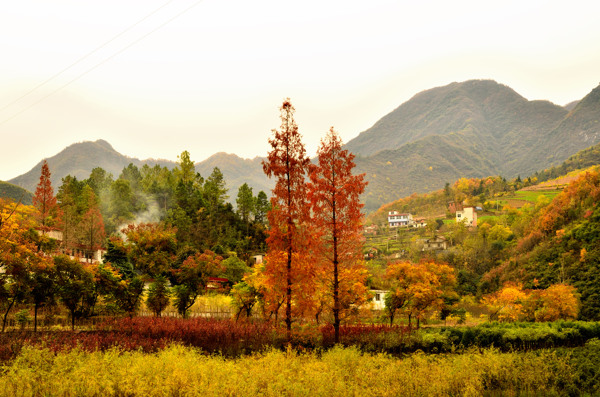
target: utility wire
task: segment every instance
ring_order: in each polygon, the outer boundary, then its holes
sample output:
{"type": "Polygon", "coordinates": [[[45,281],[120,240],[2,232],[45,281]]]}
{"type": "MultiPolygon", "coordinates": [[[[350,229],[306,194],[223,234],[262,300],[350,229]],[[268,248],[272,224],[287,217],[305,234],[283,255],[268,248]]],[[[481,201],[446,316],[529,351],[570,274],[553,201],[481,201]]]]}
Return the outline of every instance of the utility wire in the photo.
{"type": "Polygon", "coordinates": [[[165,3],[144,17],[122,31],[115,36],[110,39],[75,61],[55,74],[31,89],[22,95],[6,105],[0,109],[0,113],[1,112],[13,105],[37,90],[76,65],[106,46],[150,17],[173,1],[174,0],[170,0],[165,3]]]}
{"type": "MultiPolygon", "coordinates": [[[[0,122],[0,127],[15,118],[59,91],[65,88],[71,84],[125,51],[160,29],[167,25],[196,6],[204,0],[199,0],[194,3],[158,26],[129,44],[98,63],[79,75],[25,108],[6,119],[0,122]]],[[[108,41],[84,56],[69,66],[35,87],[17,99],[13,101],[1,109],[0,112],[23,98],[47,83],[64,72],[91,55],[110,43],[134,27],[148,18],[171,2],[170,0],[158,8],[108,41]]]]}

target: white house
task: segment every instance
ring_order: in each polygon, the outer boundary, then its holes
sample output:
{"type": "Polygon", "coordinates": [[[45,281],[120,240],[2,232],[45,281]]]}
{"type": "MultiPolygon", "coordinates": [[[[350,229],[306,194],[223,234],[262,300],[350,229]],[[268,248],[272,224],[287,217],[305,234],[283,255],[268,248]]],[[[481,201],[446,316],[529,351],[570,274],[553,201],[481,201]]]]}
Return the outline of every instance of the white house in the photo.
{"type": "Polygon", "coordinates": [[[456,223],[464,222],[466,226],[470,226],[477,227],[477,213],[475,207],[464,207],[463,210],[456,211],[456,223]]]}
{"type": "Polygon", "coordinates": [[[373,290],[369,291],[373,294],[373,297],[371,301],[372,303],[372,309],[377,310],[383,310],[385,307],[385,295],[390,292],[389,291],[383,290],[373,290]]]}
{"type": "Polygon", "coordinates": [[[393,228],[394,227],[398,227],[402,226],[407,227],[413,223],[413,219],[411,214],[407,213],[400,213],[396,211],[389,211],[388,214],[388,221],[389,227],[393,228]]]}

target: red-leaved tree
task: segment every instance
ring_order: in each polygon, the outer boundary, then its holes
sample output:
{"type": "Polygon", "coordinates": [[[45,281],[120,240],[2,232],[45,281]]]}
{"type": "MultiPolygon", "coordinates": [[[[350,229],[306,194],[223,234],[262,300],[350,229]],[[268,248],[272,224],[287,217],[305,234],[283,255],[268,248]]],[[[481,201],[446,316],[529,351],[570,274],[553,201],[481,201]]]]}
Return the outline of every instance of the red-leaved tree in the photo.
{"type": "Polygon", "coordinates": [[[37,215],[36,217],[40,228],[44,233],[57,226],[60,222],[60,209],[57,204],[57,200],[54,193],[51,183],[51,174],[46,160],[44,160],[41,170],[41,175],[33,199],[33,204],[37,211],[37,215]]]}
{"type": "Polygon", "coordinates": [[[271,200],[272,207],[268,214],[269,226],[269,235],[267,239],[268,249],[268,256],[278,251],[285,252],[285,262],[274,260],[267,261],[265,269],[267,278],[271,275],[281,274],[280,266],[284,266],[286,299],[285,320],[287,330],[288,340],[291,340],[292,308],[292,288],[294,273],[301,270],[293,267],[293,255],[302,252],[302,225],[306,219],[308,208],[306,204],[306,189],[305,176],[309,162],[297,125],[294,119],[294,108],[289,99],[285,99],[280,109],[281,126],[279,130],[273,130],[273,136],[269,141],[271,148],[266,161],[263,161],[263,169],[267,176],[275,178],[276,182],[271,200]]]}
{"type": "Polygon", "coordinates": [[[346,307],[363,302],[367,291],[363,286],[366,276],[366,270],[362,256],[362,218],[360,198],[367,184],[364,180],[364,174],[353,176],[352,171],[355,165],[353,161],[355,156],[342,148],[342,140],[332,127],[322,142],[318,150],[318,164],[310,167],[310,182],[308,186],[308,196],[312,210],[312,223],[319,238],[319,243],[313,246],[317,252],[318,258],[322,259],[325,272],[320,279],[327,280],[330,287],[329,292],[332,296],[335,337],[335,342],[339,343],[340,316],[343,308],[342,304],[346,307]],[[351,273],[360,279],[347,280],[351,283],[340,290],[340,280],[346,280],[341,273],[351,273]],[[363,279],[361,284],[361,274],[363,279]]]}

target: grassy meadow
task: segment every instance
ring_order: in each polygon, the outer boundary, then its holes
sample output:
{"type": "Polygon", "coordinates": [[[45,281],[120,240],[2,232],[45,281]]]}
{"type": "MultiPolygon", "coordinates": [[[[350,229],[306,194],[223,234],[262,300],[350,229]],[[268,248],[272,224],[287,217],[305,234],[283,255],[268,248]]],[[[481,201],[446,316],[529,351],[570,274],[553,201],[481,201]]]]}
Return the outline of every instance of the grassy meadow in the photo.
{"type": "Polygon", "coordinates": [[[105,351],[86,352],[78,349],[57,353],[44,348],[26,347],[15,360],[1,368],[0,383],[0,395],[7,396],[198,396],[417,396],[543,395],[548,396],[598,392],[598,370],[591,367],[590,356],[597,358],[600,353],[600,343],[596,340],[579,349],[556,351],[544,350],[525,353],[502,353],[494,349],[474,350],[461,354],[432,355],[417,353],[401,358],[383,354],[365,354],[352,347],[336,347],[327,351],[304,352],[272,350],[231,359],[216,355],[207,355],[194,348],[174,345],[154,353],[144,353],[140,351],[122,351],[116,348],[105,351]]]}

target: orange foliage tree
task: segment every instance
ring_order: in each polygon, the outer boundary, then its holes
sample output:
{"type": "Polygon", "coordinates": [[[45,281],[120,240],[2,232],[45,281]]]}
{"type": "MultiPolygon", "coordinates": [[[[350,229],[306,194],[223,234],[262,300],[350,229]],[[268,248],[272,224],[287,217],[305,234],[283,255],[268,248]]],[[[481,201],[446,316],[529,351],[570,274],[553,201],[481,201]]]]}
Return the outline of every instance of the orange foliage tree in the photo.
{"type": "Polygon", "coordinates": [[[533,321],[555,321],[561,319],[573,319],[577,317],[580,305],[576,289],[572,286],[564,284],[553,284],[546,289],[532,290],[523,290],[521,284],[506,283],[503,288],[495,293],[487,295],[483,298],[483,302],[491,311],[490,318],[502,321],[516,321],[520,320],[533,321]]]}
{"type": "Polygon", "coordinates": [[[555,321],[561,319],[572,319],[576,318],[579,312],[579,301],[576,290],[573,286],[564,284],[554,284],[545,289],[538,292],[540,300],[540,304],[535,313],[535,321],[555,321]]]}
{"type": "Polygon", "coordinates": [[[510,322],[519,320],[523,317],[524,311],[523,303],[527,300],[527,294],[522,290],[522,284],[506,283],[503,288],[496,292],[483,297],[483,302],[491,312],[490,315],[490,319],[510,322]]]}
{"type": "Polygon", "coordinates": [[[60,223],[60,211],[51,183],[51,176],[47,162],[44,160],[42,166],[40,179],[33,197],[33,204],[37,211],[36,217],[42,232],[46,232],[60,223]]]}
{"type": "Polygon", "coordinates": [[[353,161],[355,156],[342,148],[342,140],[332,127],[318,149],[318,164],[310,166],[310,182],[308,186],[308,196],[312,211],[312,222],[318,241],[314,246],[317,256],[321,260],[319,264],[320,273],[317,278],[325,288],[326,293],[332,297],[333,324],[335,332],[335,343],[339,343],[340,315],[343,307],[348,309],[351,305],[364,303],[367,290],[365,286],[366,270],[362,256],[362,243],[363,239],[361,231],[362,219],[360,197],[365,188],[364,174],[353,176],[352,171],[355,165],[353,161]],[[350,273],[354,277],[347,277],[350,273]],[[340,286],[343,279],[344,285],[340,286]]]}
{"type": "Polygon", "coordinates": [[[35,284],[32,280],[32,275],[52,265],[50,257],[44,255],[38,251],[37,246],[29,230],[36,226],[32,207],[19,206],[11,202],[0,199],[0,307],[4,312],[2,324],[2,331],[4,331],[8,314],[15,304],[29,297],[35,284]]]}
{"type": "Polygon", "coordinates": [[[385,277],[391,284],[390,292],[386,296],[386,308],[392,324],[396,310],[400,310],[407,313],[410,327],[412,318],[416,316],[418,328],[426,310],[443,308],[447,301],[454,299],[456,295],[454,288],[457,282],[454,270],[450,266],[430,261],[423,261],[416,264],[404,261],[388,264],[385,277]]]}
{"type": "Polygon", "coordinates": [[[264,171],[269,178],[273,177],[276,181],[271,200],[272,207],[268,214],[269,226],[269,235],[267,239],[268,251],[271,259],[266,261],[265,269],[267,280],[271,277],[270,283],[282,281],[279,275],[281,271],[280,266],[284,267],[284,277],[286,297],[285,319],[289,341],[291,338],[292,312],[292,289],[294,274],[306,270],[294,263],[295,254],[303,252],[306,235],[301,229],[307,217],[305,176],[309,162],[298,128],[293,116],[295,110],[289,99],[285,99],[280,109],[281,126],[279,130],[273,130],[273,136],[269,141],[271,150],[263,164],[264,171]],[[285,253],[285,261],[276,260],[280,257],[272,254],[280,250],[285,253]]]}

